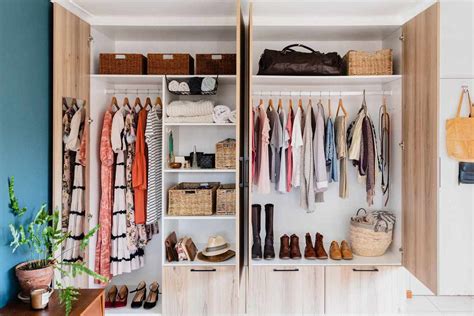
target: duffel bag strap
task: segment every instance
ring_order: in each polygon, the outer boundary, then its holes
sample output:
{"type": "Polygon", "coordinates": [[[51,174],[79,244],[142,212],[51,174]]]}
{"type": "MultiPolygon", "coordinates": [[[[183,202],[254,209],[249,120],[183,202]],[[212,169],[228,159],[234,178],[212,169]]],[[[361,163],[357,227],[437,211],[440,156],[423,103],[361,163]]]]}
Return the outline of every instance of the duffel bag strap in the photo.
{"type": "Polygon", "coordinates": [[[289,45],[282,49],[282,53],[290,52],[294,52],[295,50],[294,51],[293,47],[300,47],[305,49],[313,53],[316,53],[316,51],[309,47],[302,44],[291,44],[293,45],[289,45]]]}

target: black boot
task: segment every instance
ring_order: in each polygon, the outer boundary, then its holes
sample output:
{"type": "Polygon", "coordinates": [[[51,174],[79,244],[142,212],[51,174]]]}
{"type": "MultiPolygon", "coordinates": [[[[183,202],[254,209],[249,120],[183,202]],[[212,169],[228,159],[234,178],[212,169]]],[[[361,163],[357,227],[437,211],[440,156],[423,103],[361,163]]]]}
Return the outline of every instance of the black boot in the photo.
{"type": "Polygon", "coordinates": [[[252,259],[259,260],[263,259],[262,258],[262,248],[260,235],[261,223],[261,205],[255,204],[253,205],[252,206],[252,228],[253,236],[252,255],[252,259]]]}
{"type": "Polygon", "coordinates": [[[269,260],[274,259],[275,257],[274,247],[273,224],[274,205],[272,204],[266,204],[265,207],[265,223],[266,233],[264,249],[264,259],[269,260]]]}

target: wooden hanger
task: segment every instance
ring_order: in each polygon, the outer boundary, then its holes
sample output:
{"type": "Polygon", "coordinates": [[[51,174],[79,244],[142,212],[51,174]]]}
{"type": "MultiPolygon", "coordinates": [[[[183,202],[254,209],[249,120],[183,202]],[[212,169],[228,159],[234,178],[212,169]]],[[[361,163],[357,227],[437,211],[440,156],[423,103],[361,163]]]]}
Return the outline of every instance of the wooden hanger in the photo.
{"type": "Polygon", "coordinates": [[[128,97],[125,97],[123,101],[123,107],[126,107],[128,111],[131,111],[132,109],[130,105],[128,97]]]}
{"type": "Polygon", "coordinates": [[[343,104],[342,98],[339,98],[338,109],[337,107],[336,116],[337,117],[339,113],[340,108],[343,111],[344,115],[344,116],[348,116],[347,112],[343,104]]]}
{"type": "Polygon", "coordinates": [[[331,101],[328,97],[328,110],[329,118],[333,117],[332,116],[331,105],[331,101]]]}
{"type": "Polygon", "coordinates": [[[301,97],[298,102],[298,107],[303,110],[302,104],[303,105],[301,97]]]}
{"type": "Polygon", "coordinates": [[[293,111],[293,104],[292,99],[289,99],[289,107],[290,111],[293,111]]]}
{"type": "Polygon", "coordinates": [[[148,111],[154,106],[152,105],[150,97],[147,97],[145,101],[145,103],[144,108],[148,111]]]}
{"type": "Polygon", "coordinates": [[[283,106],[282,105],[282,100],[283,99],[279,98],[278,105],[278,111],[280,111],[281,110],[283,106]]]}
{"type": "Polygon", "coordinates": [[[136,97],[134,105],[134,109],[137,114],[141,109],[143,109],[143,107],[141,103],[141,101],[139,97],[136,97]]]}
{"type": "Polygon", "coordinates": [[[259,102],[258,106],[261,110],[263,108],[264,104],[264,103],[263,99],[260,99],[259,102]]]}
{"type": "Polygon", "coordinates": [[[110,108],[111,110],[115,112],[119,110],[120,108],[119,104],[118,106],[117,98],[114,96],[113,96],[111,101],[110,108]]]}
{"type": "Polygon", "coordinates": [[[155,101],[155,105],[161,106],[159,107],[162,108],[163,104],[162,106],[162,102],[161,97],[158,96],[155,101]]]}
{"type": "Polygon", "coordinates": [[[273,99],[269,99],[269,108],[272,110],[274,110],[273,103],[273,99]]]}

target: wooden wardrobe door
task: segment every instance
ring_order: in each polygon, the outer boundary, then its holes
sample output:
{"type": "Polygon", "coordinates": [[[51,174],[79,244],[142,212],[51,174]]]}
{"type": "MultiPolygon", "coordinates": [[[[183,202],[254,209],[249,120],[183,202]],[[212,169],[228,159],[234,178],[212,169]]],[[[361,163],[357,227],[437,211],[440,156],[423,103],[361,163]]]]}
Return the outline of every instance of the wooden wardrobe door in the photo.
{"type": "MultiPolygon", "coordinates": [[[[56,3],[54,3],[53,16],[53,128],[53,180],[53,191],[52,198],[53,208],[61,211],[62,185],[62,170],[63,164],[62,145],[62,97],[72,97],[85,100],[86,120],[89,116],[90,74],[90,45],[89,41],[90,33],[90,25],[79,18],[56,3]]],[[[89,210],[89,200],[88,196],[89,178],[89,155],[87,155],[87,160],[85,170],[85,203],[86,219],[88,218],[89,210]]],[[[87,276],[80,281],[87,287],[87,276]]],[[[88,251],[86,248],[84,261],[88,261],[88,251]]],[[[86,132],[88,132],[89,124],[85,123],[86,132]]],[[[87,219],[85,230],[88,230],[87,219]]],[[[90,152],[88,147],[85,152],[90,152]]]]}
{"type": "Polygon", "coordinates": [[[437,289],[437,241],[438,177],[438,134],[439,56],[439,3],[437,3],[415,17],[403,26],[404,41],[403,54],[403,190],[403,264],[411,273],[435,293],[437,289]]]}

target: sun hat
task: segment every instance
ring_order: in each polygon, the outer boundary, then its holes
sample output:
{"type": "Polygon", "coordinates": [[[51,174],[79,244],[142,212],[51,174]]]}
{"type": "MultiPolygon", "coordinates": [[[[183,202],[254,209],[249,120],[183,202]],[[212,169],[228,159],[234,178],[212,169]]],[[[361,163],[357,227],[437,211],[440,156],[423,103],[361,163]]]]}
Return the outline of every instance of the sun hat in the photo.
{"type": "Polygon", "coordinates": [[[207,257],[220,255],[226,253],[229,249],[230,251],[230,244],[226,242],[225,238],[219,235],[215,235],[217,236],[210,236],[207,243],[206,247],[203,251],[202,249],[202,254],[207,257]]]}

